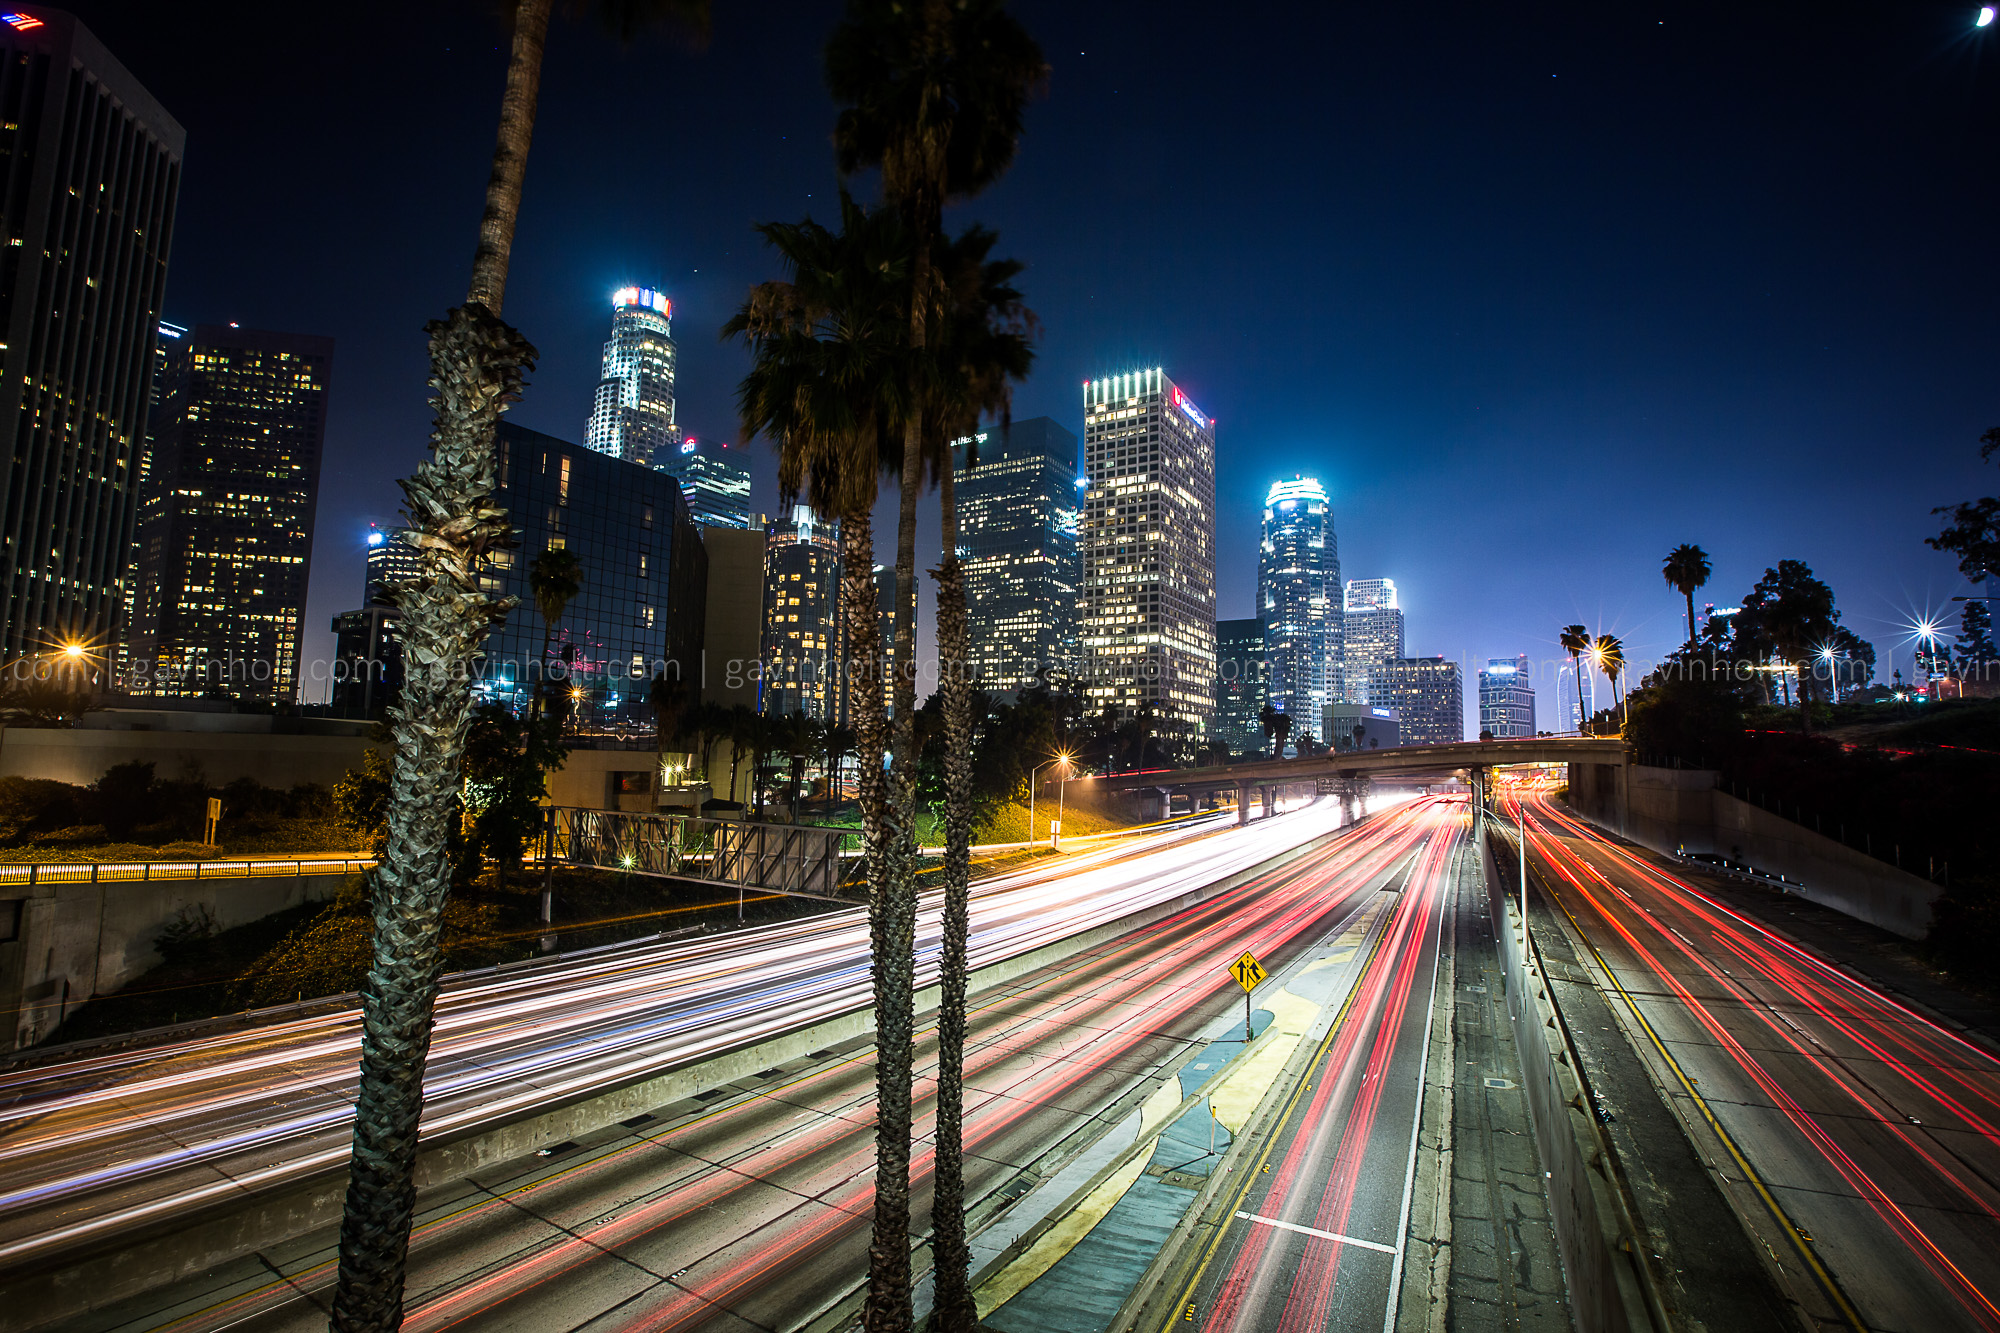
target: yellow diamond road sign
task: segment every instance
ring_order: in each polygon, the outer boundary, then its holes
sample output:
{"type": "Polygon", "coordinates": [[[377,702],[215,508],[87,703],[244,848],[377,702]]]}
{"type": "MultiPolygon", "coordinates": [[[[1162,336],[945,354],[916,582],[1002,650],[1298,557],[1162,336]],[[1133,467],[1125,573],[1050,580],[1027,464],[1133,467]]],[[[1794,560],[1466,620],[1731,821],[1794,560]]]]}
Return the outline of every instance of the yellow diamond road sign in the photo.
{"type": "Polygon", "coordinates": [[[1256,958],[1250,952],[1246,952],[1231,965],[1229,971],[1247,994],[1266,977],[1266,972],[1256,958]]]}

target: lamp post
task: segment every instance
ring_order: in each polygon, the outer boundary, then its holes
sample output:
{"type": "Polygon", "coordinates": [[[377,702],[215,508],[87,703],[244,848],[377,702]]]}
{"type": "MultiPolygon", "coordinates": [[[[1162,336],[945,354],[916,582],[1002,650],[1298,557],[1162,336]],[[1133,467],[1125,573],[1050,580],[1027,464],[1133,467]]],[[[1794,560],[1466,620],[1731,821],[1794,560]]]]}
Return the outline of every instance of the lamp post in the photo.
{"type": "MultiPolygon", "coordinates": [[[[1040,771],[1053,765],[1060,764],[1067,771],[1071,757],[1068,753],[1060,753],[1049,760],[1031,770],[1030,792],[1031,802],[1028,843],[1033,844],[1035,840],[1035,817],[1037,787],[1037,777],[1040,771]]],[[[1057,823],[1060,824],[1061,796],[1059,794],[1059,814],[1057,823]]]]}
{"type": "Polygon", "coordinates": [[[1063,755],[1062,760],[1062,776],[1059,783],[1059,805],[1058,816],[1052,827],[1051,849],[1059,852],[1060,829],[1065,806],[1067,781],[1072,772],[1068,755],[1063,755]]]}

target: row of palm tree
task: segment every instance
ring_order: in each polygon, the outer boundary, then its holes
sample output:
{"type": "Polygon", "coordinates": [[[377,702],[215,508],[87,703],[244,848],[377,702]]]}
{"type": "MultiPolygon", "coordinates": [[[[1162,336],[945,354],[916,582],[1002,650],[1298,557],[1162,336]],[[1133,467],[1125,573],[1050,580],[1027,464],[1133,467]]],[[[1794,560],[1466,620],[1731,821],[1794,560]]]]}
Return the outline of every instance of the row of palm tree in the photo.
{"type": "MultiPolygon", "coordinates": [[[[1026,373],[1032,320],[1011,283],[1020,266],[991,259],[992,232],[944,233],[944,206],[980,193],[1012,164],[1027,99],[1048,68],[1033,40],[996,0],[852,0],[827,50],[828,83],[843,109],[834,136],[841,173],[880,172],[882,204],[863,208],[843,192],[837,232],[810,221],[762,228],[790,275],[756,288],[728,330],[749,344],[754,365],[739,394],[744,431],[777,441],[781,490],[840,520],[845,560],[841,597],[858,648],[855,753],[868,869],[878,1050],[877,1191],[864,1328],[902,1331],[912,1327],[909,1214],[914,1013],[915,536],[918,499],[928,481],[939,486],[945,544],[939,567],[939,651],[949,665],[968,656],[949,443],[989,413],[1005,419],[1010,383],[1026,373]],[[872,582],[874,504],[884,472],[898,481],[894,681],[886,681],[872,582]],[[883,685],[892,689],[894,731],[883,708],[883,685]]],[[[441,961],[439,928],[449,877],[446,835],[457,814],[474,660],[493,621],[512,607],[482,591],[484,569],[515,537],[494,504],[497,418],[521,393],[536,350],[501,318],[553,0],[517,0],[499,127],[466,301],[429,326],[434,425],[431,457],[404,483],[410,525],[395,536],[418,551],[420,574],[392,593],[403,613],[407,680],[390,720],[395,746],[388,832],[374,884],[374,960],[363,994],[363,1055],[331,1326],[346,1333],[395,1329],[401,1321],[422,1094],[441,961]]],[[[937,1328],[963,1333],[975,1324],[963,1214],[961,1112],[971,792],[971,689],[963,671],[946,670],[943,700],[949,746],[934,1234],[937,1328]]],[[[707,0],[601,0],[581,4],[628,41],[654,21],[677,19],[705,33],[707,0]]],[[[712,716],[669,699],[706,756],[721,731],[712,716]]]]}

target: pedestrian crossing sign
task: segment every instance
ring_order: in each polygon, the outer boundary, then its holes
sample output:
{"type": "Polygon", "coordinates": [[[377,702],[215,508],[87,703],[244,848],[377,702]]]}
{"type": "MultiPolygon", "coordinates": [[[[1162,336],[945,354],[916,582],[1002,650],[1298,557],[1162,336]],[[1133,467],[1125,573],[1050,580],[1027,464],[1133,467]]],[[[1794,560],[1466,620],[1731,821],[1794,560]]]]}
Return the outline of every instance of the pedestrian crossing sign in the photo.
{"type": "Polygon", "coordinates": [[[1229,971],[1244,991],[1248,993],[1265,978],[1266,972],[1256,958],[1250,952],[1246,952],[1230,966],[1229,971]]]}

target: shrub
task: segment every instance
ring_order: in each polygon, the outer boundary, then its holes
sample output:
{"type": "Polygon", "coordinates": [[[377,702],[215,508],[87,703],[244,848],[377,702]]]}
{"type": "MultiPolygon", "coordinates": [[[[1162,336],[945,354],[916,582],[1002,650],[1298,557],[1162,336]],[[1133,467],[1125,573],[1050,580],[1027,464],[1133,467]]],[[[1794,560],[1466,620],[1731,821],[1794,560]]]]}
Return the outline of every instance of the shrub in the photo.
{"type": "Polygon", "coordinates": [[[132,761],[112,766],[91,788],[97,821],[103,825],[110,840],[116,842],[130,842],[133,833],[140,825],[153,822],[158,818],[160,802],[154,775],[154,765],[149,762],[132,761]]]}

